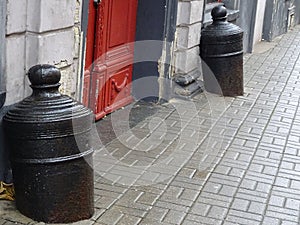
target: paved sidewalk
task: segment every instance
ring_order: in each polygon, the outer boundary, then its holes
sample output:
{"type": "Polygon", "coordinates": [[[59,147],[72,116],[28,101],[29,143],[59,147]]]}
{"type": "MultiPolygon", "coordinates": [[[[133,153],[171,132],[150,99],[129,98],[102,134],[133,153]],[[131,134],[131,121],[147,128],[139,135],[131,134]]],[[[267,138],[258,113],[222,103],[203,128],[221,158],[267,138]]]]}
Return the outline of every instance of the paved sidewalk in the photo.
{"type": "MultiPolygon", "coordinates": [[[[296,225],[300,223],[300,111],[299,101],[300,91],[300,25],[276,41],[276,45],[269,50],[245,56],[245,96],[235,98],[223,98],[206,93],[196,96],[193,101],[174,100],[158,108],[153,116],[148,117],[130,129],[126,122],[130,116],[130,108],[118,111],[105,119],[110,121],[119,138],[109,141],[105,140],[105,147],[100,143],[101,137],[94,136],[97,149],[95,156],[95,214],[92,219],[73,224],[105,224],[109,225],[116,224],[163,224],[167,225],[176,224],[188,225],[193,224],[230,225],[237,224],[254,225],[258,224],[269,225],[296,225]]],[[[0,205],[0,224],[38,224],[16,212],[13,203],[2,201],[0,205]]]]}

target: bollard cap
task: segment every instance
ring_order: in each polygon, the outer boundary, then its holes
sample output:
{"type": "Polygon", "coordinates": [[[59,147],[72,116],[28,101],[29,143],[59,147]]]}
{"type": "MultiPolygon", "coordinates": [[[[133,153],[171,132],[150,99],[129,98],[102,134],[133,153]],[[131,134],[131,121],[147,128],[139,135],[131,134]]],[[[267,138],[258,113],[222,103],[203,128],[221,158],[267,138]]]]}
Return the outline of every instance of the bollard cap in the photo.
{"type": "Polygon", "coordinates": [[[221,5],[214,7],[211,12],[212,19],[215,21],[222,20],[226,20],[227,16],[227,11],[226,7],[222,6],[224,5],[221,5]]]}
{"type": "Polygon", "coordinates": [[[32,85],[31,84],[32,87],[39,86],[41,87],[46,86],[55,86],[59,85],[60,77],[61,79],[61,74],[59,70],[54,66],[46,64],[40,64],[42,65],[37,65],[30,68],[28,72],[28,76],[30,81],[32,85]]]}

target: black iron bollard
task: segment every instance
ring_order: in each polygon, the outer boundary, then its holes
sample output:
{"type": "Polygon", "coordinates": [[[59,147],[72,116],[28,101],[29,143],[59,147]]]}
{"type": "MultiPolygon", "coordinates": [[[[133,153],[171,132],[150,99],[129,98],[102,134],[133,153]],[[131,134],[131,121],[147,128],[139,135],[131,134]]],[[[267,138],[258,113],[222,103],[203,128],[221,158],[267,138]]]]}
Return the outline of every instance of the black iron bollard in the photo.
{"type": "Polygon", "coordinates": [[[227,22],[227,9],[223,6],[218,6],[213,9],[211,14],[213,19],[213,23],[202,30],[201,34],[200,55],[204,62],[202,65],[204,84],[207,91],[225,96],[236,96],[243,95],[243,31],[237,26],[231,23],[227,22]]]}
{"type": "Polygon", "coordinates": [[[69,97],[59,93],[60,70],[50,65],[38,65],[31,68],[28,75],[31,82],[33,91],[32,95],[15,105],[5,116],[3,122],[10,152],[16,196],[16,206],[21,213],[35,220],[50,223],[68,223],[90,218],[94,213],[93,188],[93,178],[91,138],[91,128],[93,117],[91,111],[69,97]]]}

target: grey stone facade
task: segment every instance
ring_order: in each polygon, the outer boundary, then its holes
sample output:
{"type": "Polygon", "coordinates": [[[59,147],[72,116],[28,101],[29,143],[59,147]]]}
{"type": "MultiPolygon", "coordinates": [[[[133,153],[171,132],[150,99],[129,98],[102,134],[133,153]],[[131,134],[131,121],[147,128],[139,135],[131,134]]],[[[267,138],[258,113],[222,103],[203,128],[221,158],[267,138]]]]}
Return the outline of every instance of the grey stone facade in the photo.
{"type": "MultiPolygon", "coordinates": [[[[62,81],[61,92],[77,98],[80,94],[82,81],[80,74],[84,60],[83,54],[79,53],[82,47],[81,16],[82,12],[80,0],[73,1],[69,0],[64,1],[56,0],[49,1],[45,0],[8,0],[0,2],[2,11],[7,7],[7,13],[1,12],[2,17],[0,27],[5,27],[5,30],[0,28],[0,49],[2,57],[0,63],[0,71],[2,75],[0,79],[5,80],[3,74],[7,75],[7,82],[1,82],[2,86],[6,85],[7,95],[7,105],[12,104],[26,97],[30,92],[27,79],[25,75],[26,71],[33,65],[40,63],[49,63],[58,66],[62,71],[62,81]]],[[[171,74],[173,78],[180,77],[194,77],[199,75],[199,48],[201,28],[203,24],[203,7],[207,1],[204,0],[178,0],[176,36],[174,44],[172,67],[171,74]]],[[[240,9],[240,16],[236,23],[245,30],[245,51],[251,51],[254,45],[260,41],[262,37],[262,18],[270,15],[264,11],[266,2],[269,3],[274,0],[263,0],[259,1],[247,0],[223,0],[224,4],[231,9],[240,9]]],[[[299,23],[299,0],[294,0],[296,6],[294,20],[295,23],[299,23]]],[[[289,0],[285,2],[293,2],[289,0]]],[[[273,36],[277,35],[273,32],[273,36]]]]}
{"type": "Polygon", "coordinates": [[[31,66],[46,63],[53,64],[60,68],[62,72],[62,82],[61,91],[74,97],[76,90],[78,58],[80,34],[79,28],[80,6],[79,1],[67,0],[66,1],[54,0],[49,1],[45,0],[9,0],[0,2],[0,98],[5,90],[6,92],[6,106],[1,109],[0,114],[0,181],[11,182],[8,156],[4,146],[4,141],[1,124],[2,118],[9,108],[9,106],[23,99],[31,93],[26,73],[31,66]]]}
{"type": "Polygon", "coordinates": [[[185,80],[180,82],[188,84],[182,87],[175,85],[175,94],[181,95],[188,96],[192,94],[200,88],[195,85],[190,86],[200,75],[200,67],[199,48],[201,32],[203,12],[204,0],[181,0],[178,2],[177,23],[174,54],[174,65],[173,76],[175,80],[185,80]]]}
{"type": "Polygon", "coordinates": [[[67,0],[66,1],[54,0],[49,1],[45,0],[21,0],[17,1],[11,0],[7,0],[6,27],[6,53],[5,57],[6,61],[5,70],[7,77],[6,87],[7,91],[7,99],[6,104],[9,105],[21,100],[31,93],[25,73],[32,65],[47,63],[55,65],[62,70],[62,84],[61,88],[62,92],[70,95],[74,97],[76,92],[77,75],[76,74],[78,64],[79,38],[80,33],[77,28],[77,23],[75,15],[77,1],[67,0]]]}

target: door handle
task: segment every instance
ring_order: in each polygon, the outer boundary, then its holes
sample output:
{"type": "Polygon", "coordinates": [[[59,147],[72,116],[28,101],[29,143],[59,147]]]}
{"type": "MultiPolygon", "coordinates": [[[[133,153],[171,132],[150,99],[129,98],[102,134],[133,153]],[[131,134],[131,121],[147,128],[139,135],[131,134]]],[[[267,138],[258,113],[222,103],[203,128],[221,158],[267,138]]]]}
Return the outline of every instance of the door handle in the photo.
{"type": "Polygon", "coordinates": [[[101,3],[101,0],[93,0],[95,8],[96,7],[101,3]]]}

